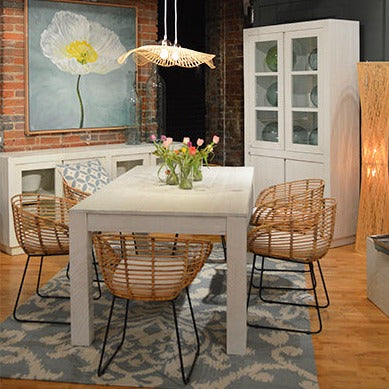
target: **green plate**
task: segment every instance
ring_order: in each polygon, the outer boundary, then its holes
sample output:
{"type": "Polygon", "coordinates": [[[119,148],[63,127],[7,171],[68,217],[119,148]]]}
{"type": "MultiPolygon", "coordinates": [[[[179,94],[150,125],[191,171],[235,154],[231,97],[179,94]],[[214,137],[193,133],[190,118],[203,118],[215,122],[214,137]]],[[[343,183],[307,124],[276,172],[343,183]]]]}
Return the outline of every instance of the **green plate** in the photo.
{"type": "Polygon", "coordinates": [[[316,108],[318,105],[318,97],[317,92],[318,94],[318,90],[317,86],[314,86],[311,91],[310,96],[310,98],[312,103],[316,108]]]}
{"type": "Polygon", "coordinates": [[[276,107],[278,103],[278,87],[277,82],[273,82],[267,89],[266,94],[266,98],[270,105],[276,107]]]}
{"type": "Polygon", "coordinates": [[[296,125],[294,126],[293,127],[293,143],[298,144],[308,144],[308,134],[306,130],[303,127],[296,125]]]}
{"type": "Polygon", "coordinates": [[[314,48],[309,55],[308,60],[309,65],[312,70],[317,70],[317,48],[314,48]]]}
{"type": "Polygon", "coordinates": [[[262,139],[263,141],[274,142],[278,142],[278,123],[276,122],[270,122],[263,128],[262,133],[262,139]]]}
{"type": "Polygon", "coordinates": [[[278,67],[277,64],[277,46],[272,46],[268,51],[265,60],[267,65],[270,70],[276,72],[278,67]]]}

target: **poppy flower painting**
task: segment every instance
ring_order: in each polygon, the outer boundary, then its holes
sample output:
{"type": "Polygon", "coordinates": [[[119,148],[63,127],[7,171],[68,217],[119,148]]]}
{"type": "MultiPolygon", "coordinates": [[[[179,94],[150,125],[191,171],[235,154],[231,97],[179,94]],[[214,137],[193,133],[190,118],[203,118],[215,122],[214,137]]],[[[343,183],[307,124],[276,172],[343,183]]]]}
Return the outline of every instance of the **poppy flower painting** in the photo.
{"type": "Polygon", "coordinates": [[[66,2],[35,1],[30,1],[28,10],[29,44],[28,51],[29,67],[28,98],[29,128],[30,132],[53,130],[58,131],[89,129],[109,129],[126,128],[134,118],[129,117],[128,96],[134,83],[135,71],[134,64],[120,65],[116,59],[136,43],[135,9],[130,7],[115,7],[107,5],[85,4],[66,2]]]}

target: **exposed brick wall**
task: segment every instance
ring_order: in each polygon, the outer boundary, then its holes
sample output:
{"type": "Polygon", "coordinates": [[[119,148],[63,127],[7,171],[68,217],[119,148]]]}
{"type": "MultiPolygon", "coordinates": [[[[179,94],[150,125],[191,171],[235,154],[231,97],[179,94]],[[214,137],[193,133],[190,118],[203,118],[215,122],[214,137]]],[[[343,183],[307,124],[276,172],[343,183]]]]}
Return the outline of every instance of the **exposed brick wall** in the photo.
{"type": "Polygon", "coordinates": [[[221,144],[216,150],[215,163],[233,166],[243,165],[244,161],[244,108],[243,85],[243,26],[244,20],[242,0],[208,0],[207,5],[207,51],[216,54],[215,69],[207,73],[207,82],[206,94],[207,104],[207,139],[216,133],[221,137],[221,144]]]}
{"type": "MultiPolygon", "coordinates": [[[[4,135],[4,151],[17,151],[50,148],[83,146],[88,144],[92,145],[124,142],[124,135],[122,130],[105,131],[81,132],[47,134],[26,136],[25,131],[25,86],[24,27],[24,0],[4,0],[0,16],[0,36],[1,40],[0,47],[0,127],[4,135]]],[[[155,42],[157,38],[157,24],[158,0],[104,0],[103,3],[122,3],[137,6],[138,34],[138,44],[141,45],[155,42]]],[[[150,67],[141,67],[139,71],[139,79],[140,93],[145,94],[144,86],[150,72],[150,67]]]]}

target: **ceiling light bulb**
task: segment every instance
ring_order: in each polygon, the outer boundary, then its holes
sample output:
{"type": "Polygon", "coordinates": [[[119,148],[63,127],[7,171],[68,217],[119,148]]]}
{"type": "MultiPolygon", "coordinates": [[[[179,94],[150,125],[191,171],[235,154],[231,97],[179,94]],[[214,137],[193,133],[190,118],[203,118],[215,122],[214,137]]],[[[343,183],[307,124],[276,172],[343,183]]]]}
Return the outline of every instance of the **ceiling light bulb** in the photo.
{"type": "Polygon", "coordinates": [[[172,58],[174,61],[178,61],[179,59],[179,54],[177,50],[172,53],[172,58]]]}
{"type": "Polygon", "coordinates": [[[166,49],[162,49],[160,53],[160,57],[164,60],[166,60],[168,57],[168,50],[166,49]]]}

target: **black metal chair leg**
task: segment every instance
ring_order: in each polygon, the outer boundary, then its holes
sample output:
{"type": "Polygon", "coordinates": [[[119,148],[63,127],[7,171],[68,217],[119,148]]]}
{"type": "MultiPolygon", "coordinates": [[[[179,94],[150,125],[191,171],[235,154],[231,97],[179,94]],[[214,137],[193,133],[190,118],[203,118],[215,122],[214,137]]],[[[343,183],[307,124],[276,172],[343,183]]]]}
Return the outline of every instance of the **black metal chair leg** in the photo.
{"type": "Polygon", "coordinates": [[[326,285],[322,271],[321,266],[319,261],[317,261],[317,264],[319,269],[321,280],[325,294],[326,298],[326,302],[325,305],[319,305],[320,308],[326,308],[330,305],[330,301],[328,292],[326,286],[326,285]]]}
{"type": "Polygon", "coordinates": [[[227,260],[227,253],[226,240],[224,235],[221,235],[221,241],[224,254],[225,263],[227,260]]]}
{"type": "Polygon", "coordinates": [[[44,298],[55,298],[70,299],[70,296],[54,295],[45,295],[41,294],[40,289],[40,283],[44,256],[40,256],[40,263],[37,281],[36,288],[36,293],[39,297],[44,298]]]}
{"type": "Polygon", "coordinates": [[[67,265],[66,272],[66,276],[69,281],[70,279],[69,273],[70,267],[70,262],[69,260],[67,265]]]}
{"type": "Polygon", "coordinates": [[[63,324],[67,325],[71,324],[69,322],[53,321],[38,320],[22,319],[18,317],[16,313],[24,283],[27,270],[31,256],[29,255],[28,255],[23,273],[21,282],[19,288],[13,311],[13,317],[16,321],[24,323],[33,323],[54,324],[63,324]]]}
{"type": "Polygon", "coordinates": [[[94,297],[94,300],[98,300],[101,298],[102,294],[101,287],[100,283],[102,282],[99,278],[97,263],[94,252],[93,247],[92,248],[92,256],[93,264],[95,272],[95,280],[92,281],[97,282],[98,294],[98,295],[94,297]]]}
{"type": "MultiPolygon", "coordinates": [[[[316,334],[321,332],[322,328],[322,323],[321,319],[320,308],[317,295],[316,289],[315,287],[313,291],[314,295],[315,302],[315,306],[317,313],[319,326],[318,330],[308,332],[311,334],[316,334]]],[[[310,268],[312,283],[315,277],[313,263],[309,263],[309,268],[310,268]]]]}
{"type": "MultiPolygon", "coordinates": [[[[315,331],[283,327],[268,326],[256,324],[248,322],[248,326],[256,328],[266,329],[287,331],[289,332],[311,334],[315,334],[319,333],[322,329],[322,324],[320,312],[320,307],[318,301],[316,290],[316,286],[313,289],[315,303],[314,305],[310,304],[302,304],[285,302],[275,301],[265,301],[268,302],[277,304],[290,305],[304,307],[310,307],[315,308],[318,316],[319,328],[315,331]]],[[[312,285],[316,285],[314,269],[313,264],[309,262],[309,269],[311,277],[312,285]]],[[[261,293],[263,280],[264,256],[262,262],[262,266],[260,282],[259,289],[259,296],[261,299],[261,293]]]]}
{"type": "Polygon", "coordinates": [[[174,255],[175,250],[176,252],[177,246],[177,240],[179,236],[179,233],[175,233],[175,237],[172,251],[172,255],[174,255]]]}
{"type": "Polygon", "coordinates": [[[116,348],[111,357],[110,356],[108,360],[103,366],[103,359],[110,326],[113,310],[115,303],[116,298],[117,297],[113,296],[108,320],[105,334],[99,364],[97,373],[99,377],[104,374],[107,368],[113,359],[122,347],[125,337],[126,333],[127,321],[129,304],[129,300],[126,300],[126,308],[124,322],[123,327],[123,331],[121,340],[119,344],[116,348]]]}
{"type": "MultiPolygon", "coordinates": [[[[99,279],[97,264],[97,261],[96,261],[94,252],[92,247],[92,259],[94,267],[95,275],[96,278],[92,281],[95,282],[97,282],[98,291],[98,295],[94,297],[94,300],[98,300],[101,298],[102,294],[101,287],[101,282],[102,284],[103,280],[99,279]]],[[[69,272],[70,268],[70,263],[69,261],[67,266],[66,273],[66,277],[70,280],[69,272]]]]}
{"type": "MultiPolygon", "coordinates": [[[[259,289],[259,298],[264,302],[272,304],[272,303],[277,304],[290,305],[302,307],[315,307],[315,305],[311,304],[295,303],[276,300],[271,300],[263,296],[262,291],[265,290],[272,290],[295,291],[313,291],[316,289],[317,285],[315,274],[313,274],[313,279],[311,276],[312,287],[305,288],[291,287],[276,287],[264,286],[261,282],[260,286],[253,285],[253,287],[259,289]]],[[[267,271],[272,271],[272,269],[264,269],[265,263],[265,257],[263,257],[262,264],[262,268],[260,269],[255,268],[255,270],[259,270],[261,273],[261,281],[262,281],[264,272],[267,271]]],[[[300,270],[301,273],[310,272],[310,270],[300,270]]],[[[329,305],[322,305],[324,306],[319,305],[320,308],[325,308],[329,305]]],[[[291,272],[291,270],[285,270],[285,272],[291,272]]],[[[284,269],[277,269],[282,272],[284,269]]],[[[325,279],[322,279],[323,284],[325,279]]]]}
{"type": "Polygon", "coordinates": [[[252,285],[253,287],[253,279],[255,266],[256,260],[256,254],[254,254],[253,257],[253,262],[251,272],[250,280],[249,284],[249,288],[248,292],[247,299],[246,309],[248,309],[250,300],[252,285]]]}
{"type": "Polygon", "coordinates": [[[179,331],[176,311],[175,302],[173,299],[171,302],[172,304],[174,320],[177,340],[179,355],[181,372],[183,381],[185,385],[189,383],[196,362],[200,351],[200,342],[196,324],[192,306],[189,293],[188,288],[186,288],[186,292],[191,313],[192,320],[195,332],[197,344],[197,349],[193,361],[188,374],[186,377],[182,356],[181,345],[179,331]]]}

